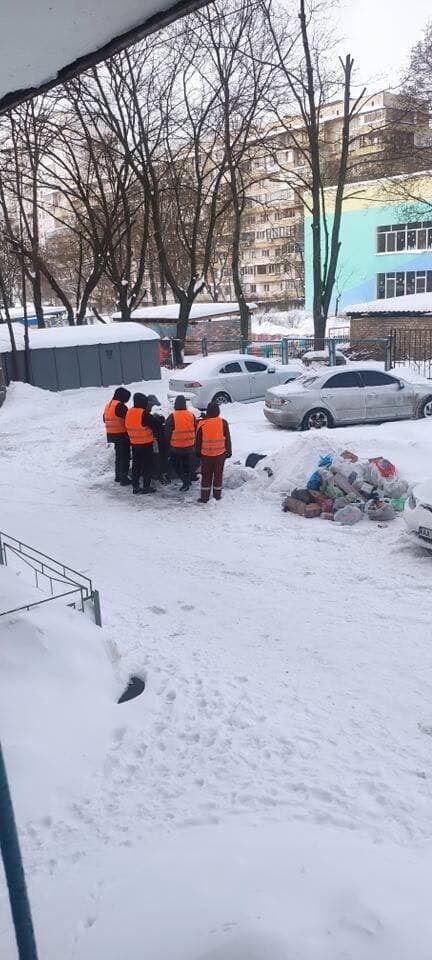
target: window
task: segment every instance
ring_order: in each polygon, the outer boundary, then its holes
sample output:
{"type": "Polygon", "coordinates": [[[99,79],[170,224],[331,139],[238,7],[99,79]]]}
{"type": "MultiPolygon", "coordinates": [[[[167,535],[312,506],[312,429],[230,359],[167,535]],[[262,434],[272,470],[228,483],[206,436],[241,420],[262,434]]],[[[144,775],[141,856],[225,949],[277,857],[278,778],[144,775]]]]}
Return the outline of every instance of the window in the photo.
{"type": "Polygon", "coordinates": [[[269,257],[270,257],[270,250],[268,249],[265,249],[261,250],[261,255],[266,258],[269,257]]]}
{"type": "Polygon", "coordinates": [[[412,222],[377,227],[377,253],[391,253],[397,251],[408,251],[427,250],[432,249],[432,221],[424,221],[420,222],[412,222]]]}
{"type": "Polygon", "coordinates": [[[256,232],[256,238],[257,240],[262,239],[264,239],[266,235],[266,231],[264,230],[260,230],[256,232]]]}
{"type": "Polygon", "coordinates": [[[242,368],[238,362],[232,362],[225,365],[219,372],[223,374],[242,373],[242,368]]]}
{"type": "Polygon", "coordinates": [[[394,378],[380,371],[369,370],[361,371],[361,376],[364,386],[380,386],[389,385],[394,386],[398,383],[394,378]]]}
{"type": "Polygon", "coordinates": [[[330,377],[323,385],[323,389],[345,388],[358,387],[362,385],[357,373],[353,372],[344,372],[330,377]]]}
{"type": "Polygon", "coordinates": [[[420,294],[426,292],[432,292],[432,271],[426,271],[414,271],[381,273],[377,275],[377,299],[384,299],[407,295],[420,294]]]}
{"type": "Polygon", "coordinates": [[[264,283],[263,288],[265,293],[270,291],[270,285],[268,283],[264,283]]]}
{"type": "Polygon", "coordinates": [[[265,372],[267,371],[267,366],[264,364],[257,361],[247,360],[246,359],[245,363],[247,370],[252,373],[265,372]]]}

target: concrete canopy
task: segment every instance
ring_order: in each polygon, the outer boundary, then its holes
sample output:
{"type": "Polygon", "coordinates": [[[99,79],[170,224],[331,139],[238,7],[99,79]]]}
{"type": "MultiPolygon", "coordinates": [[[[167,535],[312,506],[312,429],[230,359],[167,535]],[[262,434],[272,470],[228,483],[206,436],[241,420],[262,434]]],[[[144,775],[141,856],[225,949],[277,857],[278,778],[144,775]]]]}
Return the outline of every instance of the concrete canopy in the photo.
{"type": "Polygon", "coordinates": [[[93,64],[101,61],[139,39],[205,4],[207,0],[107,0],[0,0],[0,30],[2,53],[0,60],[0,113],[40,92],[74,76],[93,64]]]}

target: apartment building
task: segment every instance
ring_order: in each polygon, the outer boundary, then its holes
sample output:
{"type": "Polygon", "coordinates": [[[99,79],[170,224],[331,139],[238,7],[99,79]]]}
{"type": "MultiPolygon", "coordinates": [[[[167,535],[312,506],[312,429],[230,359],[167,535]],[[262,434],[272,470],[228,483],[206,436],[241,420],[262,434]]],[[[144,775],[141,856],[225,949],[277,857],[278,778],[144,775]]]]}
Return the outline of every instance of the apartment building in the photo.
{"type": "MultiPolygon", "coordinates": [[[[245,294],[259,302],[293,309],[304,304],[305,250],[304,246],[305,200],[309,178],[305,133],[298,117],[292,117],[281,127],[272,129],[261,139],[264,145],[251,162],[247,209],[243,217],[242,246],[242,271],[245,294]]],[[[363,178],[367,180],[406,170],[421,166],[421,151],[414,148],[431,141],[428,113],[421,104],[409,104],[402,96],[384,91],[364,98],[352,122],[348,180],[353,181],[363,178]]],[[[325,186],[335,182],[343,118],[343,102],[337,101],[321,107],[321,146],[325,186]]],[[[226,270],[224,280],[224,295],[233,297],[233,288],[226,270]]]]}

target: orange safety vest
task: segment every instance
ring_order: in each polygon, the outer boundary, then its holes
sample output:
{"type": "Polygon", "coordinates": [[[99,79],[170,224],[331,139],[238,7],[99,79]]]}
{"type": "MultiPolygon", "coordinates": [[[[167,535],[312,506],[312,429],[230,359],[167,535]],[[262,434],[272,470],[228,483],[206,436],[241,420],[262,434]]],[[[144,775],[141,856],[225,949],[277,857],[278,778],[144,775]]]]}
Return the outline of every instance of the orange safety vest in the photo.
{"type": "Polygon", "coordinates": [[[131,443],[134,446],[139,445],[152,444],[154,440],[153,430],[147,426],[142,426],[142,417],[144,410],[141,408],[134,407],[128,410],[125,420],[126,429],[131,443]]]}
{"type": "Polygon", "coordinates": [[[116,400],[112,400],[105,405],[103,417],[105,425],[107,436],[121,434],[126,434],[125,420],[122,418],[115,415],[115,410],[120,401],[116,400]]]}
{"type": "Polygon", "coordinates": [[[194,415],[189,411],[185,410],[173,411],[174,430],[173,428],[170,444],[175,449],[180,449],[193,447],[195,440],[195,434],[196,428],[194,415]]]}
{"type": "Polygon", "coordinates": [[[204,420],[199,423],[198,428],[202,433],[201,456],[214,457],[222,455],[226,452],[226,444],[224,432],[224,422],[219,416],[213,418],[204,420]]]}

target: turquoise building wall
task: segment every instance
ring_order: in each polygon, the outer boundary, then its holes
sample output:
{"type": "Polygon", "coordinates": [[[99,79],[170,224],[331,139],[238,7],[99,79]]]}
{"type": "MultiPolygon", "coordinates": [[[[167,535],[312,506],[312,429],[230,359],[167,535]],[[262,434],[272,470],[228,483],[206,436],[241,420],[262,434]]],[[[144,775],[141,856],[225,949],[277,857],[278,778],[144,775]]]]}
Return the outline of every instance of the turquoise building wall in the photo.
{"type": "MultiPolygon", "coordinates": [[[[338,289],[341,293],[339,304],[339,314],[348,306],[358,303],[377,299],[377,274],[402,271],[432,270],[432,250],[377,254],[377,227],[413,220],[432,220],[432,211],[430,206],[423,204],[423,209],[419,209],[419,204],[411,212],[401,209],[400,203],[380,203],[376,201],[351,199],[347,201],[343,212],[340,236],[341,244],[337,272],[338,282],[335,286],[331,303],[330,314],[334,314],[338,289]]],[[[309,214],[305,218],[305,306],[308,311],[312,310],[313,294],[312,271],[312,241],[311,218],[309,214]]],[[[334,219],[330,214],[328,218],[330,230],[334,219]]]]}

